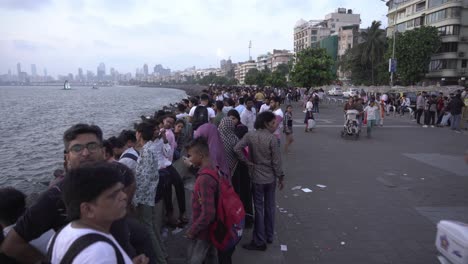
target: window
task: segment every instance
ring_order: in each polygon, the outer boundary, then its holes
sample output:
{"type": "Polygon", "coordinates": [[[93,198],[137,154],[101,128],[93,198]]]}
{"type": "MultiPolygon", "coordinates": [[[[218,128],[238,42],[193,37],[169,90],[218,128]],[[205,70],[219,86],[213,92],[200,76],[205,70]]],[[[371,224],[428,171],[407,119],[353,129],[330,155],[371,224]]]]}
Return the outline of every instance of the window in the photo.
{"type": "Polygon", "coordinates": [[[461,64],[461,68],[467,68],[467,60],[465,59],[463,60],[462,60],[461,64]]]}
{"type": "Polygon", "coordinates": [[[331,26],[333,28],[335,28],[336,24],[335,26],[335,23],[332,23],[331,26]]]}
{"type": "Polygon", "coordinates": [[[426,2],[422,2],[415,5],[415,12],[419,12],[425,9],[426,5],[426,2]]]}
{"type": "Polygon", "coordinates": [[[457,60],[455,59],[442,59],[440,60],[433,60],[430,62],[429,69],[430,71],[434,71],[446,69],[456,69],[457,67],[457,60]]]}
{"type": "Polygon", "coordinates": [[[441,36],[454,35],[459,35],[460,31],[460,26],[458,25],[446,25],[448,26],[443,26],[438,28],[439,35],[441,36]]]}
{"type": "Polygon", "coordinates": [[[316,36],[312,36],[311,39],[312,42],[316,42],[317,41],[317,37],[316,36]]]}
{"type": "Polygon", "coordinates": [[[431,8],[436,7],[449,2],[458,1],[456,0],[429,0],[429,2],[428,7],[431,8]]]}
{"type": "Polygon", "coordinates": [[[317,30],[312,30],[311,33],[313,35],[317,35],[317,30]]]}
{"type": "Polygon", "coordinates": [[[406,31],[406,23],[402,23],[398,24],[396,28],[397,30],[397,32],[402,32],[406,31]]]}
{"type": "Polygon", "coordinates": [[[446,43],[442,43],[440,47],[436,53],[454,52],[457,52],[458,50],[458,43],[456,42],[448,42],[446,43]]]}
{"type": "Polygon", "coordinates": [[[414,27],[414,20],[411,20],[406,22],[406,26],[407,28],[411,28],[414,27]]]}
{"type": "Polygon", "coordinates": [[[426,17],[426,24],[432,24],[445,19],[452,18],[459,18],[461,15],[461,10],[459,7],[455,7],[453,8],[449,8],[445,9],[432,13],[428,14],[426,17]]]}

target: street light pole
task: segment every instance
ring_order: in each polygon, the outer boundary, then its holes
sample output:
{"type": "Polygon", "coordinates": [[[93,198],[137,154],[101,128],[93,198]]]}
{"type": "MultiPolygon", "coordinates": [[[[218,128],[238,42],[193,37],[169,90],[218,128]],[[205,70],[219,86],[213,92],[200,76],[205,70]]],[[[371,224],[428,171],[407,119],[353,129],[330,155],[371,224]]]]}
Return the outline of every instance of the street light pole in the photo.
{"type": "MultiPolygon", "coordinates": [[[[392,37],[393,41],[392,50],[392,57],[389,63],[389,69],[391,74],[390,77],[390,86],[392,87],[394,83],[394,73],[396,70],[395,59],[395,55],[396,35],[396,24],[398,12],[398,5],[400,4],[395,1],[397,0],[393,0],[391,4],[395,6],[395,13],[393,17],[393,28],[392,37]]],[[[391,1],[391,0],[387,2],[385,0],[381,0],[382,2],[386,2],[387,3],[391,1]]],[[[389,3],[389,8],[390,8],[390,4],[389,3]]]]}

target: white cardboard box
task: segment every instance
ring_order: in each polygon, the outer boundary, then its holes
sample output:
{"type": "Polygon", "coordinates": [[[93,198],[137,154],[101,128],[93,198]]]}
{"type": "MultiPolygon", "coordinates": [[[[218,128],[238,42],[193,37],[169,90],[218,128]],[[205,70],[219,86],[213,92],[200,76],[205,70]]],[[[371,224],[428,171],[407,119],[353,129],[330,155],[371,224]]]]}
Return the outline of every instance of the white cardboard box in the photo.
{"type": "Polygon", "coordinates": [[[454,221],[443,220],[438,223],[437,227],[436,246],[439,252],[455,264],[468,264],[468,224],[463,223],[454,221]]]}

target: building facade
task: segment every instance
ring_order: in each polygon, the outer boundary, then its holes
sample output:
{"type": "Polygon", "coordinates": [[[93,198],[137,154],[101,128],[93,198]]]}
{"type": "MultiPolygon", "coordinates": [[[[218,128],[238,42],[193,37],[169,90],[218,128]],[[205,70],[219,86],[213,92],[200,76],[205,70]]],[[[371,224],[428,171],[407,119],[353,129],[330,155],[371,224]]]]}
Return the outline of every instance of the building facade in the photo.
{"type": "Polygon", "coordinates": [[[464,80],[467,76],[468,50],[468,0],[391,0],[387,2],[388,10],[388,22],[387,35],[389,38],[393,37],[394,32],[404,32],[422,26],[433,26],[437,28],[441,37],[442,44],[440,49],[431,57],[431,61],[428,67],[428,72],[425,77],[436,82],[457,83],[464,80]]]}
{"type": "Polygon", "coordinates": [[[339,8],[333,13],[327,14],[323,20],[313,20],[307,21],[300,19],[296,24],[294,28],[294,52],[298,52],[307,48],[317,46],[317,43],[331,35],[339,31],[341,27],[352,25],[359,25],[361,21],[359,14],[353,14],[352,9],[339,8]]]}
{"type": "Polygon", "coordinates": [[[238,83],[242,85],[245,84],[245,77],[248,71],[252,69],[257,69],[257,64],[255,61],[251,60],[243,63],[239,63],[237,67],[235,69],[235,78],[240,82],[238,83]]]}

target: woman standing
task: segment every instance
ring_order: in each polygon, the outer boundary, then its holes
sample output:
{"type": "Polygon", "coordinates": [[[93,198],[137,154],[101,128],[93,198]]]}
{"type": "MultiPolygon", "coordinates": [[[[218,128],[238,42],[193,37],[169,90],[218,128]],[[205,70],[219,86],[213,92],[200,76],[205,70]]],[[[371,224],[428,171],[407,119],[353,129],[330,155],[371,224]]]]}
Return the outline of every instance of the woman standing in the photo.
{"type": "Polygon", "coordinates": [[[256,250],[265,251],[267,247],[267,243],[272,243],[274,235],[275,205],[276,207],[275,196],[276,183],[279,189],[283,190],[283,180],[284,176],[281,161],[281,157],[278,148],[278,140],[273,134],[278,126],[275,115],[271,112],[264,112],[258,115],[255,124],[256,131],[249,131],[234,148],[238,158],[249,166],[251,172],[252,188],[255,210],[255,220],[253,233],[253,237],[251,243],[243,245],[243,248],[250,250],[256,250]],[[246,146],[249,146],[250,160],[246,158],[243,151],[246,146]]]}

